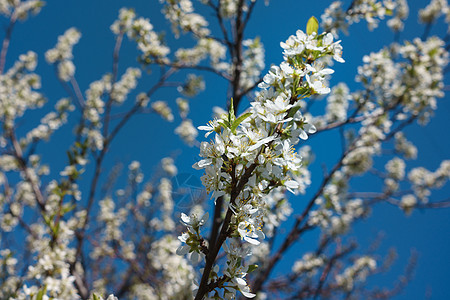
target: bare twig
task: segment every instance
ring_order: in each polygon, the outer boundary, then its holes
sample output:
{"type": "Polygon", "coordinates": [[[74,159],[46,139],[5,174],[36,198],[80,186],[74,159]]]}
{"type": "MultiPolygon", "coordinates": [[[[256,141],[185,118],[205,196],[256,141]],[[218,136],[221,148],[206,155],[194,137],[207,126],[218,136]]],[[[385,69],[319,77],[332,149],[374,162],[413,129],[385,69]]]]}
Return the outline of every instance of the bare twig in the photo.
{"type": "Polygon", "coordinates": [[[17,15],[15,10],[14,10],[11,15],[9,24],[6,30],[5,38],[4,39],[2,44],[2,48],[0,54],[0,74],[3,74],[5,66],[6,61],[6,57],[10,43],[13,29],[15,24],[17,20],[17,15]]]}

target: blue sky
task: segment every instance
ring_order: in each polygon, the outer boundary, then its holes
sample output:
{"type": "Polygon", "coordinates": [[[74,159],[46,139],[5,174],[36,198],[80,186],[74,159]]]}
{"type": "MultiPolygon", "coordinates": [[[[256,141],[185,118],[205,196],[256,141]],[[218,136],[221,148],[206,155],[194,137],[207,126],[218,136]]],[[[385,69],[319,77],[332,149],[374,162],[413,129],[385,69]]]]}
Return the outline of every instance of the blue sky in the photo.
{"type": "MultiPolygon", "coordinates": [[[[124,6],[134,7],[138,15],[150,18],[156,30],[165,30],[170,45],[186,47],[187,39],[183,37],[178,41],[171,37],[168,24],[161,15],[159,1],[130,0],[126,1],[112,0],[95,1],[81,0],[49,1],[40,14],[24,23],[18,23],[14,31],[6,67],[10,67],[19,54],[32,50],[38,53],[39,63],[37,72],[42,75],[42,89],[49,101],[47,108],[52,106],[57,100],[66,95],[54,76],[53,68],[44,61],[44,52],[55,45],[57,36],[73,25],[83,33],[80,42],[74,49],[75,63],[77,67],[76,76],[82,90],[86,90],[89,84],[111,70],[112,53],[114,37],[108,28],[116,18],[119,9],[124,6]]],[[[386,234],[378,253],[386,254],[389,247],[394,246],[400,255],[391,272],[385,277],[377,276],[372,283],[379,286],[390,285],[396,276],[401,273],[413,248],[419,252],[419,261],[413,280],[403,293],[394,299],[423,299],[428,288],[432,289],[432,299],[450,299],[450,274],[450,209],[417,211],[407,218],[398,208],[386,205],[380,205],[374,208],[371,218],[356,225],[353,232],[360,242],[363,248],[372,242],[379,232],[386,234]]],[[[171,125],[154,115],[140,115],[130,122],[112,145],[113,149],[107,160],[107,168],[120,161],[126,164],[135,159],[141,161],[146,178],[150,177],[160,159],[168,155],[178,153],[177,165],[181,172],[200,175],[190,168],[197,159],[198,149],[183,146],[180,140],[172,132],[181,120],[177,118],[171,125]]],[[[329,1],[314,1],[272,0],[270,6],[258,5],[246,32],[249,39],[259,35],[266,48],[266,69],[272,64],[278,64],[282,58],[279,42],[284,40],[298,29],[304,29],[308,19],[312,14],[319,18],[329,1]]],[[[415,143],[419,150],[419,157],[410,165],[417,166],[422,165],[434,171],[442,160],[450,158],[449,120],[450,106],[448,96],[439,101],[436,116],[427,127],[411,126],[406,131],[407,137],[415,143]]],[[[357,66],[362,62],[362,56],[370,51],[376,51],[393,40],[393,35],[382,22],[379,28],[371,32],[367,30],[367,25],[363,22],[350,27],[350,36],[341,35],[346,63],[335,67],[332,84],[343,81],[353,88],[359,87],[353,81],[357,66]]],[[[191,101],[191,116],[196,126],[205,124],[210,118],[212,105],[224,106],[226,98],[226,84],[216,77],[205,74],[207,90],[191,101]]],[[[331,166],[340,154],[339,149],[330,152],[330,146],[338,135],[330,133],[327,140],[321,138],[311,142],[316,155],[316,164],[312,167],[313,183],[307,196],[292,199],[294,208],[297,212],[317,187],[322,174],[321,163],[331,166]]],[[[66,160],[66,153],[57,150],[70,144],[71,128],[67,126],[55,134],[50,142],[41,144],[38,149],[55,169],[54,174],[61,170],[66,160]]],[[[426,5],[426,0],[410,2],[411,13],[401,40],[421,35],[424,27],[417,23],[417,9],[426,5]]],[[[134,43],[125,42],[121,53],[120,74],[129,66],[137,66],[134,43]]],[[[172,103],[178,93],[169,89],[165,89],[155,95],[154,100],[167,100],[172,103]]],[[[22,125],[24,131],[42,116],[41,112],[32,112],[22,125]]],[[[144,75],[138,87],[139,91],[147,91],[154,77],[144,75]]],[[[308,249],[308,238],[305,242],[296,244],[288,253],[299,254],[308,249]]],[[[437,194],[437,199],[445,199],[450,193],[447,187],[437,194]]],[[[445,26],[435,26],[431,34],[445,34],[445,26]]],[[[360,187],[370,192],[373,187],[371,182],[362,182],[360,187]]],[[[84,176],[88,181],[90,175],[88,171],[84,176]]],[[[71,118],[72,125],[77,118],[71,118]]]]}

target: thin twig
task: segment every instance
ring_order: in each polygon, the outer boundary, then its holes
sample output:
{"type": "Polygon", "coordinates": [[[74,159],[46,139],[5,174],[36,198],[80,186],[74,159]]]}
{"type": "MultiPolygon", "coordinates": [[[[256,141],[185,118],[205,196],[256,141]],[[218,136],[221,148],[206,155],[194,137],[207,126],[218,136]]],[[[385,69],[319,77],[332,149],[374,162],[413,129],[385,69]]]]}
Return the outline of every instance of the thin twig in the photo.
{"type": "Polygon", "coordinates": [[[0,74],[4,74],[3,73],[5,66],[6,61],[6,57],[10,43],[13,29],[17,19],[17,15],[15,9],[10,17],[10,21],[8,27],[7,26],[5,37],[2,44],[2,48],[0,54],[0,74]]]}

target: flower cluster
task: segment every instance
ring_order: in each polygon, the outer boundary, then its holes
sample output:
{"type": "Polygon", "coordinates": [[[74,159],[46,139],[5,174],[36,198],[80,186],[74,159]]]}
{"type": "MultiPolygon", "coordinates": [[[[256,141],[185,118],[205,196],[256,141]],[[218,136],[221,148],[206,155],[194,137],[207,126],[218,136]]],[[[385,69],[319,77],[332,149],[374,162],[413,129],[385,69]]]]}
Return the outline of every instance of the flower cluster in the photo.
{"type": "Polygon", "coordinates": [[[420,201],[425,203],[428,202],[428,198],[431,193],[430,189],[435,189],[440,187],[444,185],[450,178],[450,160],[443,160],[436,171],[432,172],[422,167],[415,168],[411,170],[408,174],[408,178],[412,185],[413,190],[415,195],[420,201]]]}
{"type": "Polygon", "coordinates": [[[193,66],[197,65],[203,60],[208,57],[210,58],[210,62],[213,68],[220,70],[229,70],[229,64],[222,61],[225,57],[226,53],[226,47],[221,43],[211,38],[199,38],[196,45],[192,48],[180,48],[175,52],[176,62],[182,65],[193,66]]]}
{"type": "Polygon", "coordinates": [[[325,261],[324,257],[323,255],[319,255],[319,256],[314,253],[307,253],[303,255],[303,257],[299,260],[298,260],[294,263],[292,267],[292,271],[297,274],[305,274],[305,273],[309,276],[311,276],[315,274],[318,268],[319,268],[324,265],[325,261]]]}
{"type": "Polygon", "coordinates": [[[392,28],[395,32],[403,29],[403,21],[407,18],[409,10],[406,0],[358,0],[352,1],[351,5],[346,11],[343,7],[343,3],[340,1],[334,1],[325,11],[321,18],[321,24],[325,30],[331,32],[334,36],[338,36],[340,30],[347,34],[349,25],[356,23],[363,19],[367,22],[369,29],[371,30],[377,27],[380,19],[384,19],[385,16],[393,16],[388,22],[388,26],[392,28]]]}
{"type": "Polygon", "coordinates": [[[74,45],[77,44],[81,36],[80,32],[74,28],[69,28],[62,36],[58,37],[58,41],[55,47],[47,51],[45,55],[47,62],[57,65],[59,79],[63,81],[69,81],[73,76],[75,72],[75,66],[72,61],[73,57],[72,50],[74,45]]]}
{"type": "Polygon", "coordinates": [[[55,103],[55,111],[49,113],[41,119],[41,124],[29,131],[26,136],[26,141],[23,141],[23,144],[28,144],[34,141],[42,140],[40,139],[48,140],[51,134],[60,127],[67,122],[68,112],[73,111],[75,107],[68,98],[64,98],[55,103]]]}
{"type": "Polygon", "coordinates": [[[345,269],[343,273],[336,276],[336,282],[340,288],[344,289],[344,290],[348,291],[352,290],[357,282],[364,282],[366,277],[375,270],[376,266],[376,262],[374,258],[367,256],[356,259],[353,265],[345,269]]]}
{"type": "Polygon", "coordinates": [[[170,49],[162,43],[159,35],[153,30],[153,26],[149,20],[141,17],[137,18],[133,10],[124,8],[119,11],[119,19],[114,22],[111,26],[111,31],[117,35],[126,34],[129,38],[134,40],[137,44],[138,49],[143,53],[140,59],[142,63],[148,64],[154,60],[164,62],[166,62],[170,49]]]}
{"type": "Polygon", "coordinates": [[[0,0],[0,14],[4,15],[9,16],[15,15],[18,19],[24,20],[28,17],[29,13],[38,14],[45,2],[38,0],[22,0],[16,1],[4,0],[0,0]]]}
{"type": "Polygon", "coordinates": [[[175,129],[175,133],[180,136],[180,137],[187,145],[192,146],[196,142],[196,138],[198,134],[198,133],[197,129],[193,126],[192,121],[193,120],[187,119],[186,119],[181,122],[181,124],[175,129]]]}
{"type": "MultiPolygon", "coordinates": [[[[407,41],[403,46],[394,45],[392,49],[383,49],[379,52],[368,55],[363,58],[365,64],[358,69],[357,81],[361,81],[366,89],[387,108],[402,104],[402,112],[396,116],[397,120],[405,119],[411,115],[419,116],[419,122],[423,124],[427,123],[433,111],[436,107],[436,98],[443,97],[443,71],[449,60],[449,54],[444,48],[444,42],[435,36],[423,41],[416,39],[411,43],[407,41]],[[397,52],[405,61],[395,62],[393,56],[397,52]]],[[[374,110],[379,110],[378,116],[385,112],[371,102],[365,101],[366,113],[374,114],[374,110]]]]}
{"type": "Polygon", "coordinates": [[[168,20],[172,23],[172,29],[176,36],[179,36],[179,28],[184,32],[191,32],[197,36],[202,37],[207,36],[210,32],[208,28],[207,29],[208,23],[204,18],[204,17],[194,12],[193,3],[189,0],[170,0],[172,1],[164,0],[160,0],[161,3],[165,3],[163,13],[168,20]]]}
{"type": "Polygon", "coordinates": [[[243,54],[244,59],[242,64],[243,66],[241,76],[242,84],[242,88],[247,89],[251,87],[259,80],[261,72],[265,68],[264,59],[264,49],[262,44],[259,38],[256,38],[243,41],[243,44],[246,48],[243,54]]]}
{"type": "Polygon", "coordinates": [[[37,63],[37,57],[36,53],[30,51],[25,54],[20,55],[18,61],[5,73],[0,75],[0,100],[0,121],[2,122],[5,129],[12,128],[16,118],[22,117],[26,110],[40,107],[44,104],[45,100],[42,94],[35,90],[41,87],[40,77],[36,74],[32,73],[36,67],[37,63]]]}
{"type": "Polygon", "coordinates": [[[327,97],[326,116],[328,122],[345,121],[347,118],[348,109],[349,105],[349,101],[351,98],[349,91],[349,89],[345,83],[341,83],[332,88],[330,96],[327,97]]]}
{"type": "MultiPolygon", "coordinates": [[[[197,169],[205,169],[205,174],[202,178],[203,183],[214,199],[229,195],[229,210],[233,211],[229,226],[231,236],[239,237],[250,245],[259,245],[264,236],[263,223],[267,208],[272,207],[266,201],[266,196],[278,188],[285,189],[297,193],[304,179],[300,174],[301,158],[295,151],[294,146],[302,139],[308,139],[308,134],[315,133],[315,127],[308,122],[301,113],[299,100],[315,94],[326,94],[331,90],[325,85],[326,75],[333,73],[331,69],[324,68],[324,60],[332,56],[336,61],[343,62],[341,57],[342,47],[338,42],[334,42],[331,34],[311,32],[307,34],[299,30],[280,46],[284,49],[284,60],[280,66],[273,66],[260,85],[261,91],[256,95],[256,99],[245,113],[236,118],[232,105],[228,113],[213,121],[207,126],[200,126],[199,129],[207,131],[206,136],[215,132],[214,141],[201,143],[200,155],[203,159],[193,165],[197,169]]],[[[225,274],[230,281],[236,283],[235,287],[244,293],[250,293],[244,279],[246,272],[232,258],[228,262],[229,270],[225,274]]],[[[188,244],[189,251],[198,251],[188,244]]],[[[234,251],[232,247],[227,250],[228,255],[234,251]]],[[[201,238],[198,236],[195,244],[198,245],[201,238]]],[[[188,240],[182,236],[181,240],[188,240]]]]}
{"type": "Polygon", "coordinates": [[[431,23],[433,22],[442,15],[447,15],[449,12],[450,8],[448,4],[447,0],[432,0],[425,8],[420,10],[419,13],[419,18],[421,22],[426,23],[431,23]]]}

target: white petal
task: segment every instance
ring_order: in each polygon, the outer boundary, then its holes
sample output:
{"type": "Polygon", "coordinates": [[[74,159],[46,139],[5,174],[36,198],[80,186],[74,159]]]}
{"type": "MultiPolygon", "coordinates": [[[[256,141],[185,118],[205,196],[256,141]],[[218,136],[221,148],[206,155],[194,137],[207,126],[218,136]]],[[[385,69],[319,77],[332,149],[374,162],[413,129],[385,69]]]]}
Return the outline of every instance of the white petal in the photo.
{"type": "Polygon", "coordinates": [[[185,245],[178,247],[176,251],[176,254],[182,256],[188,253],[190,248],[189,246],[185,245]]]}
{"type": "Polygon", "coordinates": [[[314,133],[317,131],[316,127],[312,124],[305,124],[304,127],[305,131],[309,133],[309,134],[313,134],[314,133]]]}
{"type": "Polygon", "coordinates": [[[325,46],[330,45],[333,41],[333,35],[331,33],[327,33],[324,37],[323,39],[323,43],[325,46]]]}
{"type": "Polygon", "coordinates": [[[264,144],[269,143],[269,142],[274,140],[275,138],[275,136],[271,136],[266,138],[265,138],[259,141],[255,144],[252,146],[248,148],[249,153],[250,152],[258,148],[264,144]]]}
{"type": "Polygon", "coordinates": [[[198,126],[197,128],[200,130],[209,131],[213,131],[211,130],[215,129],[210,126],[198,126]]]}
{"type": "Polygon", "coordinates": [[[183,213],[181,213],[181,220],[185,223],[189,224],[190,222],[190,217],[183,213]]]}
{"type": "Polygon", "coordinates": [[[191,262],[195,263],[193,264],[197,264],[201,261],[201,257],[198,252],[195,251],[191,253],[191,257],[190,258],[191,262]]]}
{"type": "Polygon", "coordinates": [[[247,284],[245,280],[241,278],[238,277],[236,278],[235,279],[238,285],[246,286],[247,284]]]}
{"type": "Polygon", "coordinates": [[[293,189],[297,189],[299,186],[298,182],[297,181],[289,180],[285,182],[284,185],[289,188],[293,189]]]}
{"type": "Polygon", "coordinates": [[[260,241],[256,240],[257,239],[250,238],[246,236],[244,236],[244,240],[253,245],[259,245],[260,243],[260,241]]]}
{"type": "Polygon", "coordinates": [[[256,296],[257,295],[250,292],[249,291],[250,290],[247,286],[248,290],[248,291],[246,290],[242,290],[242,289],[240,290],[243,295],[248,298],[252,298],[256,296]]]}
{"type": "Polygon", "coordinates": [[[304,130],[301,130],[299,137],[304,140],[307,140],[308,138],[308,136],[304,130]]]}

